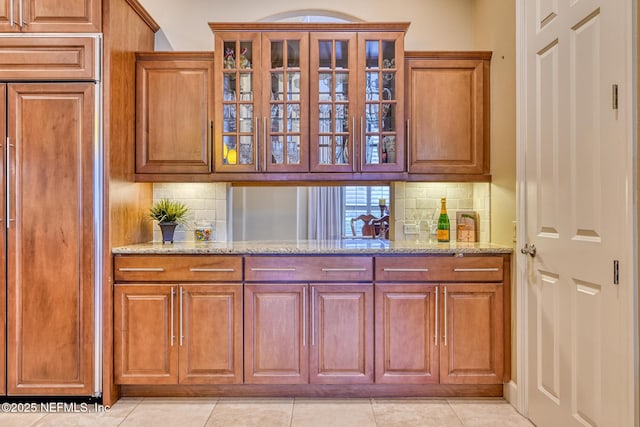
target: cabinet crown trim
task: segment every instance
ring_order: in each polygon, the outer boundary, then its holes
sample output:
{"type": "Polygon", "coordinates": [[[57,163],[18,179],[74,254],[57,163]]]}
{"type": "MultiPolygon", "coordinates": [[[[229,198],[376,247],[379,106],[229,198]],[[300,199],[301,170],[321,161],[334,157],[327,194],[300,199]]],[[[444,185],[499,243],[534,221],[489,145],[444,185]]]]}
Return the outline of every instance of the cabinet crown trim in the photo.
{"type": "Polygon", "coordinates": [[[368,22],[346,23],[275,23],[237,22],[210,22],[209,26],[213,32],[244,31],[321,31],[325,32],[344,31],[367,31],[390,32],[406,32],[411,22],[368,22]]]}

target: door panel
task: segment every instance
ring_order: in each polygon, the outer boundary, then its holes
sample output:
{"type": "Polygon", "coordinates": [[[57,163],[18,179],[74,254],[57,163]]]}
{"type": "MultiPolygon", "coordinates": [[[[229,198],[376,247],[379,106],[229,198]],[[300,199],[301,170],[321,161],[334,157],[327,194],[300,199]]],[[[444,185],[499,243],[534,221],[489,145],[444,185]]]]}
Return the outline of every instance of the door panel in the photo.
{"type": "Polygon", "coordinates": [[[633,246],[631,221],[630,188],[632,148],[629,105],[622,101],[630,90],[630,11],[623,0],[522,1],[525,16],[526,94],[525,146],[526,242],[537,247],[537,255],[526,258],[528,337],[527,341],[529,416],[537,426],[608,426],[631,425],[633,420],[633,368],[631,344],[633,340],[632,318],[633,246]],[[615,85],[619,86],[620,102],[616,108],[611,101],[615,85]],[[619,262],[619,282],[614,283],[614,261],[619,262]]]}
{"type": "Polygon", "coordinates": [[[242,383],[242,284],[217,284],[215,285],[183,285],[180,290],[179,314],[180,378],[180,383],[242,383]]]}
{"type": "Polygon", "coordinates": [[[16,9],[19,1],[23,4],[24,24],[23,28],[30,32],[99,32],[101,29],[101,2],[97,0],[66,0],[62,1],[40,0],[16,0],[16,9]]]}
{"type": "Polygon", "coordinates": [[[94,84],[18,84],[8,86],[8,133],[11,144],[7,150],[10,183],[8,196],[10,225],[8,229],[8,348],[7,373],[8,393],[16,395],[40,394],[71,395],[90,395],[92,391],[93,341],[93,168],[94,84]]]}

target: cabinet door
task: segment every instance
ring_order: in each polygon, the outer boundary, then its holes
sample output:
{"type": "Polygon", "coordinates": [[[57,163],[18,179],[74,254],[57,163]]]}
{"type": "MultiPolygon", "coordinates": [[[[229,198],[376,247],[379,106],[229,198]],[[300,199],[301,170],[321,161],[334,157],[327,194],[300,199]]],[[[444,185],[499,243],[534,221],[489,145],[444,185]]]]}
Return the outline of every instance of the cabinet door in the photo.
{"type": "Polygon", "coordinates": [[[16,395],[89,395],[93,393],[94,267],[93,255],[94,241],[93,181],[95,98],[95,85],[88,83],[8,84],[8,144],[6,148],[7,178],[7,216],[10,221],[7,231],[7,336],[8,344],[7,377],[8,393],[16,395]]]}
{"type": "Polygon", "coordinates": [[[35,32],[101,32],[102,0],[66,0],[62,1],[40,0],[14,0],[17,21],[22,20],[22,31],[35,32]]]}
{"type": "MultiPolygon", "coordinates": [[[[7,312],[6,307],[6,270],[6,245],[0,245],[0,279],[0,309],[0,395],[6,394],[6,369],[2,368],[6,366],[6,316],[7,312]]],[[[6,137],[6,84],[0,84],[0,135],[6,137]]],[[[0,173],[0,212],[6,212],[5,203],[5,170],[5,150],[1,150],[0,157],[0,164],[1,168],[0,173]]],[[[0,221],[0,242],[6,242],[6,219],[5,215],[0,215],[0,218],[5,218],[0,221]]]]}
{"type": "Polygon", "coordinates": [[[323,33],[319,32],[310,34],[310,131],[311,135],[310,148],[310,169],[314,172],[353,172],[355,163],[355,141],[358,136],[359,123],[357,123],[358,93],[356,84],[357,80],[357,40],[356,33],[323,33]]]}
{"type": "Polygon", "coordinates": [[[375,360],[375,383],[414,384],[438,383],[438,329],[437,302],[439,295],[437,286],[417,284],[375,284],[375,291],[375,360]]]}
{"type": "Polygon", "coordinates": [[[115,382],[119,384],[176,384],[178,380],[178,347],[175,324],[176,310],[176,286],[138,284],[134,285],[115,285],[114,290],[114,358],[115,382]]]}
{"type": "Polygon", "coordinates": [[[404,125],[404,32],[378,33],[358,33],[358,93],[361,98],[358,103],[361,132],[358,149],[359,155],[359,169],[363,172],[374,172],[403,171],[405,166],[404,154],[405,150],[404,125]]]}
{"type": "Polygon", "coordinates": [[[373,285],[361,284],[337,284],[333,285],[311,285],[311,318],[310,383],[325,384],[360,384],[373,382],[373,285]]]}
{"type": "Polygon", "coordinates": [[[180,351],[179,358],[179,382],[186,384],[238,384],[242,382],[242,284],[212,284],[210,285],[182,285],[179,291],[179,314],[178,337],[180,351]]]}
{"type": "Polygon", "coordinates": [[[309,80],[308,33],[274,32],[264,32],[262,36],[262,101],[262,133],[266,142],[263,148],[264,160],[264,170],[268,172],[305,172],[309,170],[309,80]]]}
{"type": "Polygon", "coordinates": [[[407,62],[407,104],[410,134],[409,151],[409,173],[448,174],[483,174],[489,172],[488,85],[488,62],[481,59],[455,60],[448,59],[412,59],[407,62]]]}
{"type": "Polygon", "coordinates": [[[455,284],[445,286],[444,291],[442,315],[442,335],[440,353],[440,382],[444,384],[501,384],[503,380],[504,358],[503,336],[502,284],[455,284]]]}
{"type": "Polygon", "coordinates": [[[17,22],[17,9],[15,9],[15,0],[0,0],[0,32],[4,33],[20,31],[20,27],[17,22]]]}
{"type": "Polygon", "coordinates": [[[211,173],[211,150],[213,103],[213,57],[212,53],[194,54],[139,54],[136,63],[136,173],[211,173]]]}
{"type": "Polygon", "coordinates": [[[260,140],[263,123],[261,110],[261,38],[258,32],[224,32],[215,35],[215,87],[219,89],[215,91],[214,100],[215,117],[214,122],[219,125],[214,129],[214,150],[215,168],[217,172],[260,172],[263,168],[262,144],[260,140]]]}
{"type": "Polygon", "coordinates": [[[245,383],[256,384],[308,384],[308,302],[308,285],[298,284],[275,285],[259,284],[251,284],[244,287],[245,317],[245,350],[244,355],[245,383]]]}

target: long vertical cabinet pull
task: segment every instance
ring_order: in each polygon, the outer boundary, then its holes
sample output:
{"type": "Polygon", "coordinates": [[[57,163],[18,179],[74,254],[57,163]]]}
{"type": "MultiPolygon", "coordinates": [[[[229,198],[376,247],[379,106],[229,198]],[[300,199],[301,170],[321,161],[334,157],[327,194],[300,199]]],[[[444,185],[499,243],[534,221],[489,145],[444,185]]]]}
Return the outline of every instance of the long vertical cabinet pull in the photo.
{"type": "Polygon", "coordinates": [[[438,346],[439,336],[439,289],[437,285],[435,288],[435,336],[434,338],[435,346],[438,346]]]}
{"type": "Polygon", "coordinates": [[[311,338],[312,342],[311,345],[315,347],[315,296],[316,292],[315,291],[315,287],[312,287],[311,302],[311,308],[310,312],[311,320],[311,338]]]}
{"type": "Polygon", "coordinates": [[[180,287],[179,294],[179,345],[182,346],[183,344],[183,289],[184,288],[180,287]]]}
{"type": "Polygon", "coordinates": [[[171,292],[170,311],[170,320],[169,318],[170,324],[171,346],[173,346],[175,337],[174,332],[174,300],[175,290],[172,286],[171,288],[171,292]]]}
{"type": "MultiPolygon", "coordinates": [[[[259,118],[256,117],[255,121],[254,134],[254,153],[255,159],[254,157],[256,172],[260,171],[259,170],[259,152],[258,148],[259,132],[259,126],[260,122],[259,118]]],[[[238,161],[239,163],[240,158],[238,153],[237,163],[238,161]]],[[[238,145],[238,149],[240,148],[238,145]]]]}
{"type": "Polygon", "coordinates": [[[365,118],[361,117],[360,124],[360,168],[359,172],[363,171],[364,158],[366,157],[366,151],[365,132],[365,128],[364,119],[365,118]]]}
{"type": "Polygon", "coordinates": [[[407,167],[407,171],[408,173],[411,163],[410,164],[411,143],[411,133],[410,120],[407,120],[407,124],[406,127],[407,131],[406,146],[406,155],[407,167]]]}
{"type": "Polygon", "coordinates": [[[307,296],[306,285],[303,289],[303,296],[302,300],[303,310],[303,319],[302,317],[303,323],[303,347],[307,346],[306,345],[306,333],[307,325],[306,321],[307,313],[306,307],[307,303],[307,296]]]}
{"type": "Polygon", "coordinates": [[[10,26],[13,27],[15,23],[14,20],[14,0],[10,0],[10,13],[9,11],[10,17],[10,26]]]}
{"type": "Polygon", "coordinates": [[[351,158],[353,159],[352,164],[352,172],[354,172],[356,167],[356,160],[355,156],[356,148],[356,117],[352,115],[352,122],[351,143],[351,153],[347,154],[350,156],[347,158],[351,158]]]}
{"type": "Polygon", "coordinates": [[[447,346],[447,326],[448,328],[447,319],[447,289],[448,288],[444,287],[444,329],[443,331],[444,345],[447,346]]]}
{"type": "Polygon", "coordinates": [[[19,0],[19,25],[21,29],[23,25],[23,0],[19,0]]]}
{"type": "Polygon", "coordinates": [[[11,166],[10,157],[10,146],[11,146],[9,137],[7,137],[6,144],[6,165],[5,169],[6,195],[6,228],[9,229],[10,227],[10,220],[11,208],[10,204],[11,200],[11,195],[10,178],[11,174],[10,170],[11,166]]]}
{"type": "Polygon", "coordinates": [[[263,137],[262,135],[263,143],[263,171],[265,171],[268,169],[267,154],[267,117],[263,117],[263,137]]]}

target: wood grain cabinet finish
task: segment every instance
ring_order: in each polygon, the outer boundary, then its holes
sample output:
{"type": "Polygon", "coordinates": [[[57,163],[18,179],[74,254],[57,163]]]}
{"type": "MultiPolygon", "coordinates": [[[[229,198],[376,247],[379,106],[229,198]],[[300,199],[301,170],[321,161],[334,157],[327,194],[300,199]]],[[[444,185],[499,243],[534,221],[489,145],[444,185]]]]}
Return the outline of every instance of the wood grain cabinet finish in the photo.
{"type": "Polygon", "coordinates": [[[159,282],[241,282],[243,274],[243,261],[241,256],[229,255],[176,255],[172,256],[154,255],[117,255],[114,260],[114,277],[116,282],[138,282],[142,281],[159,282]]]}
{"type": "Polygon", "coordinates": [[[98,0],[0,0],[0,32],[10,32],[15,33],[19,32],[44,33],[48,32],[57,33],[76,33],[80,32],[89,33],[101,32],[102,2],[98,0]]]}
{"type": "Polygon", "coordinates": [[[1,186],[7,191],[3,200],[8,218],[4,218],[2,227],[6,229],[7,347],[7,393],[11,395],[89,395],[93,394],[94,270],[93,252],[94,242],[93,182],[95,99],[95,85],[91,83],[17,83],[6,85],[6,98],[0,101],[6,106],[7,130],[4,149],[3,178],[9,180],[1,186]],[[55,211],[55,225],[51,225],[55,211]]]}
{"type": "Polygon", "coordinates": [[[213,98],[213,52],[172,52],[168,53],[136,53],[136,174],[209,174],[212,170],[213,98]]]}
{"type": "Polygon", "coordinates": [[[237,384],[242,382],[242,284],[196,284],[168,285],[132,284],[115,286],[114,296],[115,306],[115,371],[116,383],[123,384],[237,384]]]}
{"type": "Polygon", "coordinates": [[[406,111],[408,119],[409,138],[409,155],[408,170],[409,174],[438,174],[481,175],[489,173],[490,149],[489,112],[489,65],[491,56],[489,52],[468,53],[408,52],[404,55],[406,59],[406,111]]]}

